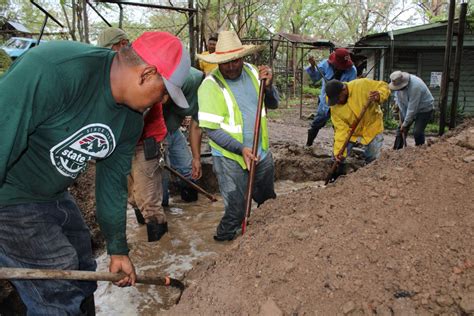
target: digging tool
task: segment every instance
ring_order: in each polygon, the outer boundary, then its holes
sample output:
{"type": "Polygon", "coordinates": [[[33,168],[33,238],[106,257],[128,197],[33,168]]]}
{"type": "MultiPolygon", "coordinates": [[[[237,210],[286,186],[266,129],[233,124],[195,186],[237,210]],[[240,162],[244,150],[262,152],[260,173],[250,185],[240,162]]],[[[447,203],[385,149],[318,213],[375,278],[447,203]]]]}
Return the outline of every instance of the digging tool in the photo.
{"type": "MultiPolygon", "coordinates": [[[[264,91],[265,79],[260,80],[260,84],[258,100],[256,116],[256,120],[255,121],[253,139],[252,153],[255,157],[258,152],[258,147],[260,135],[261,117],[263,107],[264,91]]],[[[251,160],[250,164],[248,180],[246,195],[246,208],[245,215],[244,219],[242,223],[242,236],[245,232],[248,221],[251,211],[252,197],[256,167],[256,162],[253,160],[251,160]]]]}
{"type": "MultiPolygon", "coordinates": [[[[401,132],[400,130],[400,134],[397,133],[394,143],[393,149],[397,150],[407,147],[407,140],[406,142],[407,133],[405,132],[401,132]]],[[[399,112],[399,129],[402,125],[403,121],[402,122],[401,112],[399,112]]]]}
{"type": "Polygon", "coordinates": [[[326,78],[321,70],[318,66],[316,62],[315,65],[315,66],[317,70],[321,76],[324,82],[327,83],[328,80],[326,78]]]}
{"type": "Polygon", "coordinates": [[[206,191],[198,185],[191,181],[169,166],[165,163],[164,158],[160,158],[159,162],[160,166],[161,166],[169,171],[174,175],[181,179],[182,180],[187,184],[196,190],[204,195],[213,202],[217,202],[217,198],[216,198],[208,192],[206,191]]]}
{"type": "MultiPolygon", "coordinates": [[[[339,151],[336,157],[338,157],[342,156],[354,132],[365,113],[370,105],[372,101],[368,99],[362,110],[360,114],[356,119],[351,126],[351,127],[345,141],[343,145],[339,151]]],[[[333,164],[327,176],[325,181],[325,185],[327,185],[331,179],[338,168],[340,163],[336,160],[333,164]]]]}
{"type": "MultiPolygon", "coordinates": [[[[117,282],[126,276],[122,273],[98,272],[90,271],[68,270],[40,269],[12,268],[0,267],[0,279],[15,280],[37,279],[48,280],[54,279],[57,280],[68,280],[91,281],[104,281],[117,282]]],[[[177,288],[182,292],[186,286],[180,281],[167,276],[163,277],[154,277],[142,275],[137,275],[136,283],[149,284],[163,286],[169,286],[177,288]]]]}
{"type": "MultiPolygon", "coordinates": [[[[327,79],[321,70],[318,66],[318,65],[315,61],[315,67],[319,73],[322,79],[326,84],[328,80],[327,79]]],[[[312,56],[311,58],[313,58],[312,56]]]]}

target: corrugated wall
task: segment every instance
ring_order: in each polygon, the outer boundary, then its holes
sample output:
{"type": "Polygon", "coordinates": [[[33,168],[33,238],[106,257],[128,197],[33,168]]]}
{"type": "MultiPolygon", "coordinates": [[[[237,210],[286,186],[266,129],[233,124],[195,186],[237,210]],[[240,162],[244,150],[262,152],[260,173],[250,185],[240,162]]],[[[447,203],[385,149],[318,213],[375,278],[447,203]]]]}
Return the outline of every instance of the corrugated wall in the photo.
{"type": "MultiPolygon", "coordinates": [[[[394,62],[394,70],[401,70],[420,76],[425,82],[429,86],[432,72],[442,72],[443,68],[444,54],[444,50],[432,50],[428,51],[424,50],[397,50],[396,48],[394,62]]],[[[458,107],[465,115],[474,116],[474,63],[470,62],[474,59],[474,50],[468,49],[463,49],[463,60],[461,68],[461,76],[459,90],[458,107]]],[[[430,89],[435,99],[435,104],[437,108],[439,105],[440,87],[431,88],[431,86],[430,89]]],[[[448,99],[448,108],[451,106],[452,84],[450,84],[450,89],[448,99]]],[[[454,72],[454,49],[452,55],[453,61],[451,71],[454,72]]]]}

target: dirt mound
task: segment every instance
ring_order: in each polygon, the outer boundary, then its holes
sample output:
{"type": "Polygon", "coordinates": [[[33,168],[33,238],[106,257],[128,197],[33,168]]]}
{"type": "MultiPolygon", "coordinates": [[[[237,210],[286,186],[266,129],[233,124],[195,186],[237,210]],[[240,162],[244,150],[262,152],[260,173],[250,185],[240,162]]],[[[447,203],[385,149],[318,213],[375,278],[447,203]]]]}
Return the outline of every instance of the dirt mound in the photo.
{"type": "Polygon", "coordinates": [[[339,180],[325,188],[308,188],[272,200],[253,213],[248,233],[230,244],[229,250],[211,262],[201,262],[188,276],[190,284],[179,304],[168,312],[177,315],[193,314],[290,315],[312,314],[323,315],[474,315],[474,125],[471,120],[470,127],[450,138],[444,138],[430,146],[385,152],[379,160],[339,180]]]}

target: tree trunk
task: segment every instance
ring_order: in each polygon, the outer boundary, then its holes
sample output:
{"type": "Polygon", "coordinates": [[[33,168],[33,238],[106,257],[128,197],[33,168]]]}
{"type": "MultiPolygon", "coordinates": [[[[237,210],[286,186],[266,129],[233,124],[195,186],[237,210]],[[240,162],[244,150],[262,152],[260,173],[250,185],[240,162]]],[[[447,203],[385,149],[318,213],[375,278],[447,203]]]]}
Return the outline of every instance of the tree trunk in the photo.
{"type": "Polygon", "coordinates": [[[73,0],[72,7],[73,11],[72,16],[72,25],[71,23],[69,20],[69,19],[66,8],[64,3],[61,3],[61,7],[63,11],[65,17],[69,35],[70,35],[72,40],[75,41],[76,41],[75,28],[74,22],[75,24],[74,15],[74,0],[73,0]]]}
{"type": "Polygon", "coordinates": [[[89,26],[87,10],[87,4],[86,0],[82,0],[83,2],[82,9],[83,7],[83,19],[84,35],[84,39],[86,43],[90,43],[89,36],[89,26]]]}
{"type": "Polygon", "coordinates": [[[79,35],[79,40],[82,42],[84,42],[84,37],[82,19],[82,0],[78,0],[76,3],[76,19],[77,31],[79,35]]]}

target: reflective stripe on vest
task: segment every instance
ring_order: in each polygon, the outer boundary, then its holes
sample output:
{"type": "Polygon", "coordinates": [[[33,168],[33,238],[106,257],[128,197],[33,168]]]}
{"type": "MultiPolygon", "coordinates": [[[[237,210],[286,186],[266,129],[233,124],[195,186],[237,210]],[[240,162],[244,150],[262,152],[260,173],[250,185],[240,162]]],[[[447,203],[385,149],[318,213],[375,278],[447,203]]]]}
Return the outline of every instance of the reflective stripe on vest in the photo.
{"type": "Polygon", "coordinates": [[[234,111],[232,98],[229,92],[225,87],[220,81],[220,80],[214,77],[214,75],[210,75],[207,79],[214,81],[221,89],[226,103],[229,115],[229,124],[224,123],[223,120],[219,123],[221,128],[225,130],[226,131],[233,133],[242,133],[242,126],[240,125],[236,125],[235,122],[235,115],[234,111]]]}
{"type": "MultiPolygon", "coordinates": [[[[232,98],[229,92],[220,80],[213,74],[212,74],[205,78],[215,82],[221,89],[223,93],[226,104],[228,109],[229,117],[229,125],[222,122],[223,120],[218,122],[213,120],[207,119],[203,119],[214,123],[219,123],[223,129],[233,133],[242,133],[242,125],[235,125],[235,115],[233,105],[232,98]]],[[[248,63],[244,63],[244,66],[248,68],[253,75],[257,80],[259,75],[257,70],[248,63]]],[[[262,117],[266,117],[266,112],[265,107],[262,107],[262,117]]]]}

